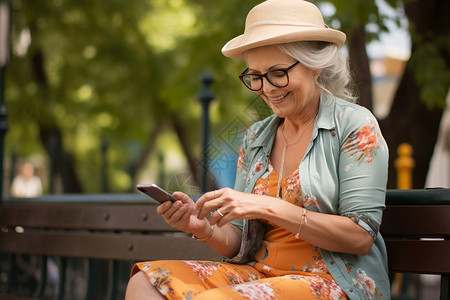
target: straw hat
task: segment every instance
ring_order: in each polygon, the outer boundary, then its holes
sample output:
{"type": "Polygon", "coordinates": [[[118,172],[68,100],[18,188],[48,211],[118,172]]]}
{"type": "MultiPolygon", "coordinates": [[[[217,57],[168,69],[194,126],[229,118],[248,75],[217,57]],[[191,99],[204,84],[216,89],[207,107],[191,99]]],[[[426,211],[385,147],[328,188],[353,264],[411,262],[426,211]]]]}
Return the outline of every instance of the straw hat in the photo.
{"type": "Polygon", "coordinates": [[[329,28],[324,22],[322,14],[314,4],[304,0],[267,0],[254,7],[247,15],[244,34],[237,37],[229,41],[222,49],[222,53],[228,57],[238,59],[244,59],[243,52],[250,49],[262,46],[292,42],[301,41],[324,41],[334,43],[340,48],[345,42],[346,36],[343,32],[329,28]]]}

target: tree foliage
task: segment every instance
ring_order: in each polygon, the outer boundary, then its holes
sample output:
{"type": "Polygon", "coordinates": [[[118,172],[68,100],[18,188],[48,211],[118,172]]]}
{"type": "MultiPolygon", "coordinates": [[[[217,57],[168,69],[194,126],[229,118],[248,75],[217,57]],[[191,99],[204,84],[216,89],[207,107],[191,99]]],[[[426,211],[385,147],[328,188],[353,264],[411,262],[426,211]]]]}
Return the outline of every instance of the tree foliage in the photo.
{"type": "MultiPolygon", "coordinates": [[[[174,126],[180,129],[178,136],[185,139],[186,148],[182,150],[194,157],[198,156],[200,107],[196,95],[200,89],[199,74],[208,69],[221,84],[213,86],[218,98],[212,108],[215,124],[219,129],[225,122],[226,116],[234,113],[243,92],[233,75],[244,66],[238,63],[231,63],[220,55],[220,47],[229,38],[241,30],[243,16],[255,2],[228,1],[220,5],[206,1],[146,0],[128,2],[118,1],[93,1],[55,0],[42,2],[13,0],[14,54],[8,70],[6,97],[10,129],[6,139],[8,152],[16,150],[21,158],[37,152],[55,156],[49,145],[55,142],[59,173],[64,173],[63,151],[71,157],[74,165],[71,184],[80,179],[79,185],[68,191],[99,192],[101,153],[102,142],[106,140],[109,147],[108,158],[112,190],[121,191],[129,189],[135,176],[157,147],[162,152],[174,145],[157,145],[157,137],[165,132],[172,131],[174,126]]],[[[238,106],[246,106],[242,101],[238,106]]]]}
{"type": "Polygon", "coordinates": [[[8,136],[7,144],[18,151],[20,156],[27,156],[39,149],[44,152],[49,142],[61,139],[61,147],[56,150],[70,153],[75,162],[77,178],[85,179],[81,183],[88,190],[94,191],[99,178],[100,150],[102,139],[108,139],[111,147],[110,159],[113,170],[127,163],[135,141],[143,142],[151,131],[157,129],[158,121],[164,113],[165,105],[160,106],[154,92],[163,76],[159,76],[161,65],[150,47],[146,47],[146,42],[136,23],[151,7],[147,1],[134,1],[125,5],[120,1],[56,1],[13,1],[14,47],[14,56],[8,70],[7,93],[7,104],[10,114],[9,121],[11,129],[8,136]],[[28,33],[31,38],[29,46],[20,43],[28,33]],[[151,114],[156,122],[145,122],[151,114]],[[162,114],[152,113],[157,108],[162,114]],[[19,46],[25,47],[20,53],[19,46]]]}

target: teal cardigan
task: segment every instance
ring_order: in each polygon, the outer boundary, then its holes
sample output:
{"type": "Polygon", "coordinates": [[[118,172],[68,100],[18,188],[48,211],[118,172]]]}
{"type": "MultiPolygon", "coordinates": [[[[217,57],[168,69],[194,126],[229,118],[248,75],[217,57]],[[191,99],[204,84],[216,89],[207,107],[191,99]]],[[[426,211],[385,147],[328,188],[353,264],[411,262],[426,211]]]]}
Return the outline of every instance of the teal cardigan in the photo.
{"type": "MultiPolygon", "coordinates": [[[[306,209],[323,213],[347,216],[370,233],[375,241],[369,254],[362,256],[333,252],[321,248],[321,254],[330,273],[338,284],[351,299],[390,299],[390,286],[388,277],[387,256],[383,238],[378,234],[385,202],[388,162],[388,149],[379,129],[376,119],[368,110],[360,106],[326,94],[322,94],[318,114],[313,131],[311,141],[299,166],[300,182],[303,200],[306,209]]],[[[236,190],[251,193],[258,179],[266,174],[271,150],[280,118],[273,114],[264,120],[255,123],[246,132],[241,150],[235,185],[236,190]]],[[[257,220],[238,220],[231,222],[243,230],[243,234],[240,252],[228,262],[244,264],[253,262],[255,252],[259,249],[264,233],[264,225],[257,220]]]]}

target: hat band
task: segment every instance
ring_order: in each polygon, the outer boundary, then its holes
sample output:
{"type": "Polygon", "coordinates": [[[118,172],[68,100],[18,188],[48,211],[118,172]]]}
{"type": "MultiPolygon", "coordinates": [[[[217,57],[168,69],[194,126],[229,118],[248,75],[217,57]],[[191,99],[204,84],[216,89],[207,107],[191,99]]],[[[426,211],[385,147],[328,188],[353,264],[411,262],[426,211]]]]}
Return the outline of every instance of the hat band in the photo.
{"type": "Polygon", "coordinates": [[[265,21],[261,21],[251,24],[250,26],[246,27],[245,31],[257,26],[270,25],[278,25],[297,26],[304,26],[320,28],[326,28],[329,26],[319,26],[315,24],[304,22],[283,22],[265,21]]]}

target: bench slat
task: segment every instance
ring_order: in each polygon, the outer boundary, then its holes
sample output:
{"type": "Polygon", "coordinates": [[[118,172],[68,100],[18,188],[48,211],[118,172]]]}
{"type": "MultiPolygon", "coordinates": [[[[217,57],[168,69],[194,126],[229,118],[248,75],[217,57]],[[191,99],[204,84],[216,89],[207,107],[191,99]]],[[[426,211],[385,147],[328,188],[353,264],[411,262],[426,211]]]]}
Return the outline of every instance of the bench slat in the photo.
{"type": "Polygon", "coordinates": [[[450,188],[433,188],[431,189],[411,189],[407,190],[399,189],[388,189],[386,192],[386,203],[388,206],[395,205],[450,205],[450,188]]]}
{"type": "Polygon", "coordinates": [[[0,253],[12,253],[84,258],[123,260],[137,261],[146,260],[173,259],[190,259],[219,260],[222,258],[204,243],[196,241],[184,234],[156,235],[118,234],[105,233],[59,232],[25,231],[24,233],[10,232],[4,232],[0,234],[0,253]]]}
{"type": "Polygon", "coordinates": [[[3,212],[0,218],[0,224],[7,226],[21,226],[25,228],[73,229],[100,230],[135,231],[145,231],[151,229],[151,231],[178,231],[166,223],[162,217],[156,211],[156,205],[148,204],[125,205],[103,204],[93,204],[85,203],[81,204],[71,203],[34,203],[30,202],[25,205],[22,203],[4,202],[3,212]]]}
{"type": "Polygon", "coordinates": [[[388,264],[390,272],[407,273],[441,274],[450,274],[450,240],[392,240],[386,239],[385,241],[388,252],[388,264]]]}
{"type": "Polygon", "coordinates": [[[393,236],[401,236],[405,237],[409,236],[414,237],[441,237],[450,236],[450,205],[393,205],[391,206],[387,206],[383,214],[383,220],[381,226],[380,231],[384,237],[393,236]]]}

